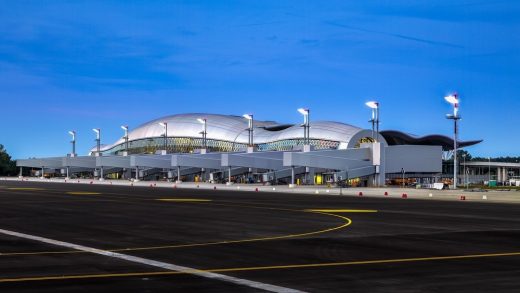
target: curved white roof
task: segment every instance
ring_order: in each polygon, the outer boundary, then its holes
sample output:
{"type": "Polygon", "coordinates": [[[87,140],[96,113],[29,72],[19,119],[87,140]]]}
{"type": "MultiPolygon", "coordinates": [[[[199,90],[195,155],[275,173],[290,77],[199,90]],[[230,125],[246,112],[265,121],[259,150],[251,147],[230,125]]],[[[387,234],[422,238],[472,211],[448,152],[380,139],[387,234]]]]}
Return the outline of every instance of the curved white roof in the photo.
{"type": "MultiPolygon", "coordinates": [[[[200,138],[203,125],[196,120],[199,118],[207,119],[207,138],[217,140],[248,144],[248,121],[244,118],[240,116],[213,114],[195,113],[190,114],[180,114],[163,117],[143,124],[129,132],[129,141],[132,141],[156,137],[161,137],[164,133],[164,129],[159,123],[164,122],[168,123],[168,137],[185,137],[200,138]]],[[[353,147],[357,141],[359,136],[370,136],[372,132],[351,125],[338,122],[324,121],[311,121],[310,134],[310,139],[314,139],[334,141],[340,142],[341,148],[353,147]],[[351,143],[353,138],[357,139],[351,143]]],[[[281,124],[271,121],[264,121],[254,120],[254,144],[260,144],[274,142],[282,140],[295,139],[299,139],[303,138],[303,129],[299,124],[283,126],[281,124]],[[264,128],[275,127],[280,126],[281,130],[269,130],[264,128]]],[[[124,139],[121,139],[110,145],[103,146],[102,150],[107,150],[112,148],[117,145],[124,143],[124,139]]]]}

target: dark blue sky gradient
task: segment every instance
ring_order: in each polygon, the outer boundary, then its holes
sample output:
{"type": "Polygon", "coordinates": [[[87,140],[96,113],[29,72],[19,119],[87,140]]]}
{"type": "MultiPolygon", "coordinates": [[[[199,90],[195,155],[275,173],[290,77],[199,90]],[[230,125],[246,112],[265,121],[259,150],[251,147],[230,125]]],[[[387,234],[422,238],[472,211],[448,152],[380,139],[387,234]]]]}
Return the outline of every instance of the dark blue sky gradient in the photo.
{"type": "Polygon", "coordinates": [[[382,129],[395,129],[418,135],[438,133],[452,135],[452,124],[443,116],[451,111],[443,96],[457,90],[461,97],[461,139],[485,139],[484,143],[467,149],[473,154],[483,156],[520,155],[520,55],[520,1],[423,1],[207,1],[1,1],[0,18],[0,90],[2,110],[0,117],[0,141],[15,158],[62,155],[70,151],[68,130],[78,130],[78,153],[85,154],[94,144],[93,127],[103,128],[103,143],[111,143],[123,135],[119,125],[126,124],[133,128],[151,119],[176,113],[201,112],[232,114],[254,113],[256,119],[275,120],[285,123],[299,123],[302,117],[295,111],[299,107],[311,107],[313,120],[336,120],[368,128],[369,111],[363,103],[374,98],[381,102],[382,129]]]}

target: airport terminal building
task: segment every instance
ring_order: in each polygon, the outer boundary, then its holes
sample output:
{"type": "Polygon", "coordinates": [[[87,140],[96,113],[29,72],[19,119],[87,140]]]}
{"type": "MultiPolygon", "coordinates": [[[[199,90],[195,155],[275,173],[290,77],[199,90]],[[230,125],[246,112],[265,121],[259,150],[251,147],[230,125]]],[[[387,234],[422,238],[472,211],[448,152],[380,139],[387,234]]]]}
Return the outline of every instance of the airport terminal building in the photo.
{"type": "MultiPolygon", "coordinates": [[[[63,157],[17,160],[17,166],[39,170],[39,175],[72,177],[79,176],[93,176],[97,178],[121,178],[139,180],[157,180],[231,182],[268,182],[274,184],[314,184],[335,183],[347,180],[353,184],[368,185],[385,185],[394,180],[405,178],[418,178],[421,184],[431,184],[442,178],[444,152],[453,151],[453,138],[441,135],[413,136],[400,131],[388,130],[379,132],[371,129],[365,129],[339,122],[325,121],[308,121],[308,116],[303,124],[281,124],[274,121],[253,120],[251,115],[240,116],[198,113],[167,116],[146,123],[127,132],[124,137],[111,144],[103,145],[99,142],[87,156],[78,156],[73,153],[63,157]]],[[[468,147],[481,141],[458,141],[458,147],[468,147]]]]}

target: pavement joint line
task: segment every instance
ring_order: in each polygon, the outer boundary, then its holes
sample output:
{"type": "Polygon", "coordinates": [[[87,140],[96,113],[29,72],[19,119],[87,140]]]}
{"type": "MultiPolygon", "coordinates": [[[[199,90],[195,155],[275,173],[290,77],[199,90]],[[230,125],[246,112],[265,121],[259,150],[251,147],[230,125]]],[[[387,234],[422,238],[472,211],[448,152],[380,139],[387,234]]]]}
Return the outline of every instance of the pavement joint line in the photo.
{"type": "Polygon", "coordinates": [[[388,264],[397,263],[436,261],[462,260],[483,258],[504,257],[509,257],[520,256],[520,252],[508,252],[504,253],[477,254],[469,255],[442,256],[432,257],[407,258],[399,259],[386,259],[328,263],[305,264],[283,265],[250,267],[228,268],[215,269],[197,270],[173,271],[145,272],[133,272],[121,273],[99,274],[69,275],[53,276],[28,277],[12,278],[0,279],[0,283],[17,282],[40,281],[60,280],[83,279],[105,278],[126,277],[164,276],[171,275],[206,273],[210,273],[214,274],[218,273],[235,272],[246,272],[272,270],[291,269],[319,268],[328,267],[366,265],[388,264]]]}
{"type": "Polygon", "coordinates": [[[234,284],[271,292],[296,293],[301,291],[284,287],[269,284],[220,274],[214,272],[204,271],[192,268],[154,260],[103,250],[72,243],[37,236],[3,229],[0,229],[0,233],[12,236],[50,244],[74,249],[123,260],[130,262],[146,265],[171,271],[181,273],[189,274],[214,280],[222,281],[234,284]]]}
{"type": "Polygon", "coordinates": [[[186,198],[160,198],[155,200],[158,200],[156,201],[173,202],[210,202],[213,200],[207,199],[200,199],[192,198],[194,199],[186,198]]]}
{"type": "Polygon", "coordinates": [[[16,191],[43,191],[47,189],[42,188],[38,188],[22,187],[8,187],[7,190],[16,191]]]}

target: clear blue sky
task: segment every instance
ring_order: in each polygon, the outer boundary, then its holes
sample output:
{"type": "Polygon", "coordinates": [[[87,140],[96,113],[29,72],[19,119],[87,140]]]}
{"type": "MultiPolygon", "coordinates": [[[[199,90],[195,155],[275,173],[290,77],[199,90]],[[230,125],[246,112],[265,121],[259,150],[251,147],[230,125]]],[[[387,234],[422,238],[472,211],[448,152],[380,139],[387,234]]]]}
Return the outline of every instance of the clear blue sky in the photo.
{"type": "Polygon", "coordinates": [[[313,120],[336,120],[368,128],[369,111],[363,103],[374,98],[381,102],[382,129],[395,129],[419,135],[438,133],[452,135],[452,123],[444,118],[451,108],[442,97],[453,90],[461,95],[461,139],[485,139],[483,143],[468,149],[472,154],[481,156],[520,155],[520,1],[451,0],[439,1],[207,1],[0,1],[0,99],[2,107],[0,118],[0,141],[15,158],[62,155],[70,151],[68,130],[78,130],[78,152],[85,154],[94,144],[93,127],[103,128],[103,143],[111,143],[123,135],[119,125],[127,124],[133,127],[160,116],[188,112],[207,112],[229,114],[254,113],[256,119],[269,119],[288,123],[302,120],[295,108],[310,107],[313,120]]]}

